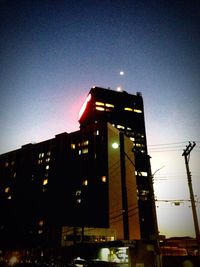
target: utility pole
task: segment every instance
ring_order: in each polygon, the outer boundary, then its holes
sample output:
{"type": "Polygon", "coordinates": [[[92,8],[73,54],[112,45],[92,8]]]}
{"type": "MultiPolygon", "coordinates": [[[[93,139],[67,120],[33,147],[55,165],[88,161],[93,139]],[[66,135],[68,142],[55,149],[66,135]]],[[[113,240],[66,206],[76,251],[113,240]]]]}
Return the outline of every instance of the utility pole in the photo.
{"type": "Polygon", "coordinates": [[[153,213],[154,227],[154,238],[156,242],[156,265],[157,267],[161,267],[163,266],[162,257],[160,246],[159,234],[158,223],[156,211],[155,199],[153,183],[154,177],[155,174],[165,166],[163,166],[158,169],[152,174],[151,170],[150,159],[152,157],[148,156],[149,169],[150,177],[149,176],[151,188],[152,208],[153,213]]]}
{"type": "Polygon", "coordinates": [[[123,224],[124,238],[125,240],[129,240],[129,228],[128,211],[128,202],[127,195],[126,178],[126,173],[125,158],[126,152],[125,154],[124,143],[124,137],[123,133],[120,132],[120,157],[121,171],[121,175],[122,193],[122,199],[123,217],[123,224]]]}
{"type": "Polygon", "coordinates": [[[194,148],[196,144],[194,141],[192,145],[190,141],[189,144],[184,151],[182,155],[185,159],[186,170],[187,174],[188,184],[190,195],[191,204],[193,215],[194,224],[196,237],[198,248],[198,255],[200,258],[200,234],[197,215],[196,209],[194,196],[192,184],[191,173],[189,168],[189,164],[190,154],[193,148],[194,148]]]}

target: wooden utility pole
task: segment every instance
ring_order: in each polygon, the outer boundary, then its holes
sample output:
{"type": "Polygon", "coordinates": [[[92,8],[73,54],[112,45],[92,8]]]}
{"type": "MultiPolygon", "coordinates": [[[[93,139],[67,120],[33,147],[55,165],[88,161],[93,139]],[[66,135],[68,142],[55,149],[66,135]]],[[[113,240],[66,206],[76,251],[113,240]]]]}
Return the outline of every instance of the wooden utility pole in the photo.
{"type": "Polygon", "coordinates": [[[198,255],[200,258],[200,233],[199,229],[198,220],[196,209],[195,201],[194,196],[192,184],[191,173],[189,167],[189,163],[190,153],[195,146],[196,144],[194,141],[192,145],[190,141],[189,144],[184,151],[182,155],[185,159],[186,170],[187,174],[188,184],[190,195],[191,204],[193,215],[194,224],[196,237],[198,248],[198,255]]]}

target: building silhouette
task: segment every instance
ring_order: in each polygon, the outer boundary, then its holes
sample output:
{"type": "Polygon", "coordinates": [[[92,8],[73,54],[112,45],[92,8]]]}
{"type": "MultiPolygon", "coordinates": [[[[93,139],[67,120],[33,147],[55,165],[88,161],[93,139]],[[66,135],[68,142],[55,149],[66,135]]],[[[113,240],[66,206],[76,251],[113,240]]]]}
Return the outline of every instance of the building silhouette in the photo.
{"type": "Polygon", "coordinates": [[[133,141],[133,150],[135,158],[135,164],[137,184],[137,192],[139,212],[141,238],[148,239],[154,238],[157,233],[157,222],[155,210],[154,196],[150,163],[150,158],[148,154],[145,124],[144,105],[142,96],[139,92],[134,95],[129,94],[125,91],[120,92],[108,89],[98,87],[94,87],[90,91],[80,111],[79,116],[80,129],[84,129],[85,126],[94,123],[105,121],[109,122],[133,141]]]}
{"type": "Polygon", "coordinates": [[[0,155],[0,208],[1,212],[0,221],[0,249],[57,248],[71,245],[80,242],[107,242],[121,240],[155,240],[157,233],[157,224],[155,211],[150,163],[147,147],[143,101],[142,94],[131,95],[124,91],[119,92],[94,86],[90,91],[85,102],[82,107],[79,116],[80,130],[70,133],[65,132],[57,135],[53,138],[36,144],[27,144],[16,150],[0,155]]]}
{"type": "Polygon", "coordinates": [[[90,124],[78,132],[58,134],[55,138],[35,144],[28,144],[17,150],[6,153],[0,156],[1,212],[0,225],[1,223],[0,240],[1,245],[8,248],[43,246],[58,246],[74,240],[80,241],[80,229],[84,228],[84,236],[85,240],[98,237],[107,240],[140,239],[140,231],[136,189],[135,167],[129,161],[121,159],[120,150],[112,147],[113,143],[121,144],[132,162],[134,162],[134,156],[131,150],[132,142],[125,135],[122,139],[119,131],[108,123],[90,124]],[[123,202],[123,186],[128,188],[126,195],[127,203],[125,208],[123,202]],[[121,178],[121,164],[126,171],[124,183],[121,178]],[[128,229],[129,236],[124,237],[124,229],[128,229]],[[89,232],[94,234],[88,236],[89,232]]]}

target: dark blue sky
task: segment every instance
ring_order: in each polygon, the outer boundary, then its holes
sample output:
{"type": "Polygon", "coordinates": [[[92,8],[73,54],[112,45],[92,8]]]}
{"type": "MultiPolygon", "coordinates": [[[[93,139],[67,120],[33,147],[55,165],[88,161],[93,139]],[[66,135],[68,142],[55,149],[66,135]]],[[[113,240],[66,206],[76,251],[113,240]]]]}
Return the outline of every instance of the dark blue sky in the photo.
{"type": "MultiPolygon", "coordinates": [[[[192,153],[191,164],[196,194],[200,197],[199,171],[200,147],[200,40],[200,1],[186,1],[140,1],[107,1],[101,0],[86,1],[14,0],[1,0],[0,5],[0,121],[1,129],[0,150],[1,154],[21,147],[21,145],[32,142],[38,142],[52,138],[57,134],[63,132],[71,132],[79,129],[78,118],[78,112],[86,96],[93,85],[114,89],[120,86],[129,93],[134,94],[140,90],[144,98],[145,114],[149,152],[152,158],[152,172],[165,165],[156,175],[164,180],[155,183],[155,192],[159,199],[189,199],[184,162],[182,152],[189,141],[196,141],[197,145],[192,153]],[[120,70],[124,71],[124,76],[119,75],[120,70]]],[[[184,207],[177,209],[171,206],[164,206],[160,201],[158,212],[161,233],[170,235],[174,233],[190,235],[195,233],[191,224],[191,209],[184,207]],[[173,217],[178,213],[180,218],[188,218],[184,229],[180,229],[177,220],[177,229],[169,223],[165,225],[167,216],[173,217]]],[[[170,222],[174,225],[174,219],[170,222]]]]}

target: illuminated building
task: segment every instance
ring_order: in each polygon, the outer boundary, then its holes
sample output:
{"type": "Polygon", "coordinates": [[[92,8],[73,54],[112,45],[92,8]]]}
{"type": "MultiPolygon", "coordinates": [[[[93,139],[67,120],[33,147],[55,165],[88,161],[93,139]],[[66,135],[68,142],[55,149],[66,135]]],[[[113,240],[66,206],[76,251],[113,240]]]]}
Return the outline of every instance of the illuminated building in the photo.
{"type": "Polygon", "coordinates": [[[108,241],[129,239],[134,240],[140,239],[140,229],[136,190],[136,182],[134,160],[134,155],[132,151],[132,143],[129,138],[123,135],[109,123],[100,123],[90,124],[82,129],[72,133],[62,133],[55,136],[55,138],[34,144],[27,144],[16,150],[0,155],[0,206],[1,210],[0,223],[0,248],[20,248],[65,246],[83,238],[83,241],[108,241]],[[114,150],[112,144],[119,144],[114,150]],[[126,198],[126,204],[124,200],[124,194],[126,198]]]}
{"type": "Polygon", "coordinates": [[[157,233],[157,222],[155,209],[154,196],[152,181],[152,177],[150,165],[150,157],[148,156],[145,123],[143,99],[141,93],[137,93],[134,95],[129,94],[125,91],[116,91],[97,87],[93,87],[88,94],[87,98],[80,111],[79,116],[80,129],[82,130],[88,125],[101,122],[109,122],[121,132],[126,134],[132,141],[135,158],[135,163],[137,183],[137,192],[139,212],[141,237],[148,240],[154,239],[157,233]]]}
{"type": "MultiPolygon", "coordinates": [[[[81,109],[79,117],[80,130],[70,133],[62,133],[55,136],[55,138],[38,143],[24,145],[19,149],[0,155],[0,250],[26,248],[24,249],[40,248],[40,255],[44,255],[44,249],[49,249],[50,256],[53,248],[70,247],[71,245],[84,244],[101,245],[102,259],[113,262],[115,257],[122,257],[124,262],[131,261],[134,267],[139,262],[148,263],[148,266],[152,267],[156,261],[157,223],[153,195],[153,189],[149,156],[147,150],[144,116],[143,100],[141,94],[131,95],[126,92],[120,92],[96,87],[91,89],[86,100],[81,109]],[[109,248],[105,246],[109,243],[109,248]]],[[[90,254],[91,250],[87,246],[85,252],[90,254]]]]}

